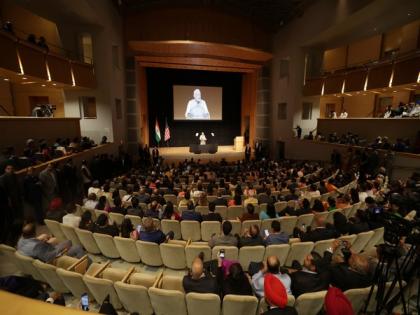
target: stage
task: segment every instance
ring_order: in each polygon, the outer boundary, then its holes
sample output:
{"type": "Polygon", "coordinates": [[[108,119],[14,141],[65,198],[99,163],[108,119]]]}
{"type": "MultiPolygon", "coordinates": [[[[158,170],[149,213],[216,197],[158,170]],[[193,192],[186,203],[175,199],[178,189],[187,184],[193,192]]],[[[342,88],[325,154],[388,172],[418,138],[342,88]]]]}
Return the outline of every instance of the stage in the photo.
{"type": "Polygon", "coordinates": [[[228,161],[235,161],[244,159],[244,148],[240,151],[235,151],[233,146],[220,146],[219,144],[217,153],[213,154],[207,153],[195,154],[189,151],[190,147],[160,147],[159,149],[160,155],[164,158],[164,162],[169,163],[175,162],[176,163],[188,159],[201,160],[201,162],[218,161],[222,160],[223,158],[228,161]]]}

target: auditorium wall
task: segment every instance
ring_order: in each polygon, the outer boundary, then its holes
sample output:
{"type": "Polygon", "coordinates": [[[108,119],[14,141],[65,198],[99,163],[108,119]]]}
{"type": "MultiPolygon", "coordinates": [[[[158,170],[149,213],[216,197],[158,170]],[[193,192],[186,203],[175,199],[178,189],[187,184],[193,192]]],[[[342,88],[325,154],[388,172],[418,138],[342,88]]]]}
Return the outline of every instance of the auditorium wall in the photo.
{"type": "Polygon", "coordinates": [[[11,86],[10,82],[8,82],[1,80],[0,83],[0,105],[5,108],[4,109],[0,108],[0,116],[7,115],[8,112],[9,115],[14,115],[15,110],[13,106],[13,102],[11,90],[11,86]],[[5,114],[4,110],[7,112],[5,114]]]}

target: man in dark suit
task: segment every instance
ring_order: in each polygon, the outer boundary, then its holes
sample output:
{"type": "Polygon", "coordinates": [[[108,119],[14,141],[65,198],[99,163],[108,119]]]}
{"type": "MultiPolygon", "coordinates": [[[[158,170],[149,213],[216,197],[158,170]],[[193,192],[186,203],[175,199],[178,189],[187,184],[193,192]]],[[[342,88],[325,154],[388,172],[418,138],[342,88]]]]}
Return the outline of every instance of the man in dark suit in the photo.
{"type": "Polygon", "coordinates": [[[152,151],[152,157],[154,166],[155,165],[157,165],[159,160],[159,149],[158,151],[157,147],[154,147],[152,151]]]}
{"type": "Polygon", "coordinates": [[[215,213],[216,206],[214,202],[210,202],[208,206],[209,210],[209,212],[208,214],[203,216],[203,221],[217,221],[222,222],[223,219],[219,213],[215,213]]]}
{"type": "Polygon", "coordinates": [[[246,162],[249,162],[251,158],[252,151],[251,147],[249,143],[247,143],[245,149],[245,158],[246,162]]]}
{"type": "Polygon", "coordinates": [[[309,241],[313,242],[317,242],[317,241],[330,239],[338,237],[337,232],[334,227],[330,225],[326,226],[325,219],[325,218],[318,215],[316,215],[314,219],[315,223],[315,228],[311,229],[308,228],[308,231],[304,232],[300,231],[300,235],[301,241],[305,242],[309,241]]]}
{"type": "Polygon", "coordinates": [[[54,165],[50,162],[47,167],[42,171],[39,174],[39,178],[43,192],[44,200],[44,202],[47,206],[49,203],[58,193],[59,186],[58,185],[58,179],[56,171],[54,165]]]}
{"type": "Polygon", "coordinates": [[[258,197],[258,204],[266,204],[273,203],[273,205],[276,201],[274,197],[274,196],[271,195],[271,189],[269,188],[267,188],[265,192],[265,193],[260,194],[258,197]]]}
{"type": "Polygon", "coordinates": [[[323,269],[318,267],[321,264],[322,258],[317,252],[312,252],[305,257],[302,269],[292,273],[291,274],[292,283],[291,288],[293,294],[296,298],[300,295],[306,293],[327,290],[329,286],[329,275],[328,270],[323,269]]]}
{"type": "Polygon", "coordinates": [[[196,221],[200,222],[202,221],[202,217],[200,213],[196,212],[194,206],[193,202],[190,200],[187,205],[187,210],[184,210],[182,213],[181,219],[183,220],[196,221]]]}
{"type": "Polygon", "coordinates": [[[212,202],[216,205],[214,206],[227,206],[228,204],[227,200],[226,199],[222,197],[222,193],[220,192],[218,192],[217,195],[217,199],[216,199],[212,202]]]}
{"type": "Polygon", "coordinates": [[[200,293],[210,293],[219,294],[219,290],[216,278],[211,276],[204,271],[203,262],[200,258],[196,257],[193,261],[191,268],[191,270],[188,275],[184,276],[183,281],[183,286],[185,293],[193,292],[200,293]]]}

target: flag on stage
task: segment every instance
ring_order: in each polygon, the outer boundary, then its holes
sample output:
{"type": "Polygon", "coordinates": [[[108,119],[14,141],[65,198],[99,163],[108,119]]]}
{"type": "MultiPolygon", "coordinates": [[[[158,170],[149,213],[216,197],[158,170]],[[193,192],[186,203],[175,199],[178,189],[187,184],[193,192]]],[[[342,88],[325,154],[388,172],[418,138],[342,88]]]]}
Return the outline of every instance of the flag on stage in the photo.
{"type": "Polygon", "coordinates": [[[165,142],[169,140],[170,140],[171,136],[170,135],[170,131],[167,121],[166,117],[165,120],[165,129],[164,140],[165,142]]]}
{"type": "Polygon", "coordinates": [[[158,144],[159,144],[159,143],[161,139],[161,137],[159,125],[157,118],[156,117],[155,126],[155,139],[158,144]]]}

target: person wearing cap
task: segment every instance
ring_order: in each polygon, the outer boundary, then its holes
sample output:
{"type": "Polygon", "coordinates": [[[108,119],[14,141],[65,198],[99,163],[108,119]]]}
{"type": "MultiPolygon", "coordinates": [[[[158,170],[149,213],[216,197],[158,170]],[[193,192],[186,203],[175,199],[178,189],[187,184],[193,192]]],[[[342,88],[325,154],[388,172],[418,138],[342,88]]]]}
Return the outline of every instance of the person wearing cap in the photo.
{"type": "Polygon", "coordinates": [[[351,303],[341,290],[335,287],[331,286],[328,290],[324,302],[324,308],[327,315],[353,315],[354,313],[351,303]]]}
{"type": "Polygon", "coordinates": [[[287,306],[287,301],[288,299],[286,289],[281,281],[274,275],[270,273],[267,273],[264,278],[264,296],[266,301],[268,305],[268,311],[264,312],[263,315],[297,315],[297,310],[293,307],[287,306]]]}
{"type": "Polygon", "coordinates": [[[265,276],[268,274],[272,274],[281,281],[286,290],[287,294],[292,294],[291,289],[291,279],[288,274],[284,274],[280,272],[280,262],[277,256],[268,256],[266,261],[263,262],[263,266],[261,270],[252,276],[252,286],[255,292],[258,297],[264,297],[264,288],[265,276]]]}

